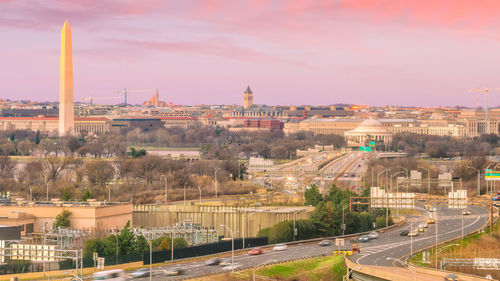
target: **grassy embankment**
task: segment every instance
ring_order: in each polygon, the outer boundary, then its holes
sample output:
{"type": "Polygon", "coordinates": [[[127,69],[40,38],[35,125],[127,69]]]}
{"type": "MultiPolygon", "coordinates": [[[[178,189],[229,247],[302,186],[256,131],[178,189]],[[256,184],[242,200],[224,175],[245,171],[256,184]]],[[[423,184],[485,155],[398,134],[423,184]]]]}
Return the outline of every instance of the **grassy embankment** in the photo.
{"type": "MultiPolygon", "coordinates": [[[[495,223],[494,235],[491,235],[489,230],[483,233],[479,233],[463,238],[465,239],[450,242],[438,248],[442,249],[442,251],[438,251],[438,261],[441,261],[444,257],[449,258],[462,258],[466,259],[475,258],[500,258],[500,222],[495,223]]],[[[482,276],[489,274],[496,279],[500,279],[500,271],[488,270],[482,270],[474,269],[471,267],[446,267],[447,270],[482,276]]],[[[435,253],[434,249],[429,250],[430,256],[430,264],[426,264],[422,263],[422,253],[416,255],[409,261],[415,264],[421,266],[435,267],[435,253]]]]}
{"type": "MultiPolygon", "coordinates": [[[[346,273],[344,261],[342,256],[333,256],[328,257],[323,257],[307,259],[280,264],[267,266],[256,270],[256,280],[267,280],[302,281],[341,281],[343,277],[346,273]]],[[[212,276],[209,280],[239,281],[248,280],[252,280],[252,269],[230,274],[229,273],[217,276],[212,276]]]]}

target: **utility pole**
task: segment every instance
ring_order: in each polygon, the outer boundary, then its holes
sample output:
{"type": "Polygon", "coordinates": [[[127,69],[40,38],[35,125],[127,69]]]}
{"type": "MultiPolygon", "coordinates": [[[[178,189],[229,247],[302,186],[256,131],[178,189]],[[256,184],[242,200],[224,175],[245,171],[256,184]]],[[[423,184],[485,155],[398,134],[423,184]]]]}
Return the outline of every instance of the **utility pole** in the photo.
{"type": "Polygon", "coordinates": [[[168,181],[166,176],[165,175],[161,175],[161,179],[165,180],[164,181],[164,185],[165,195],[164,203],[167,204],[167,195],[168,195],[167,191],[168,181]]]}
{"type": "Polygon", "coordinates": [[[217,173],[221,168],[217,168],[215,171],[214,176],[214,180],[215,192],[215,196],[217,199],[218,193],[218,188],[217,173]]]}

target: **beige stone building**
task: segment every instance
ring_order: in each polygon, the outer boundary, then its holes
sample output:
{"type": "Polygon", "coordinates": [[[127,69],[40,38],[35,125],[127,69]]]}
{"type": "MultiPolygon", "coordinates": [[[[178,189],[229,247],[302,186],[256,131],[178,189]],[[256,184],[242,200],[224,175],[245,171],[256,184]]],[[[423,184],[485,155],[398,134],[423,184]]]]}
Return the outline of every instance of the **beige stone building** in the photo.
{"type": "Polygon", "coordinates": [[[20,206],[14,205],[13,206],[7,205],[0,206],[0,225],[16,226],[20,225],[24,235],[33,232],[43,232],[44,227],[52,228],[52,226],[55,221],[56,216],[66,209],[71,212],[70,220],[72,229],[93,229],[98,227],[105,230],[109,229],[122,228],[128,221],[132,221],[132,204],[116,204],[110,205],[88,204],[66,204],[62,203],[29,205],[20,206]]]}
{"type": "MultiPolygon", "coordinates": [[[[28,130],[46,132],[57,132],[59,128],[59,117],[47,117],[41,116],[39,117],[0,117],[0,130],[28,130]]],[[[77,134],[100,134],[109,131],[111,119],[103,117],[75,117],[74,122],[74,132],[77,134]]]]}

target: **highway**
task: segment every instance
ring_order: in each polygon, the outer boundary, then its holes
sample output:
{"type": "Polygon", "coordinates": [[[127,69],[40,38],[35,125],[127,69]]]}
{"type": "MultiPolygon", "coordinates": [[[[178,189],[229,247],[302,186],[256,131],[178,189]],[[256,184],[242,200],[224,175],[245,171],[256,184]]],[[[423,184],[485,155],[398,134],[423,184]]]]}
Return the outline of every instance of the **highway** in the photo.
{"type": "MultiPolygon", "coordinates": [[[[393,229],[381,234],[379,238],[360,244],[361,253],[350,256],[351,260],[361,264],[370,265],[391,266],[393,262],[385,257],[398,258],[410,254],[410,237],[398,235],[402,229],[410,229],[409,223],[408,225],[393,229]]],[[[245,253],[235,256],[235,263],[245,267],[253,266],[272,261],[284,261],[315,256],[330,253],[338,248],[334,246],[321,247],[314,243],[308,243],[291,246],[286,251],[274,251],[266,249],[262,255],[255,256],[251,256],[245,253]]],[[[167,265],[153,269],[153,280],[178,280],[178,279],[223,272],[222,268],[218,266],[206,266],[204,261],[196,261],[171,266],[167,265]],[[167,277],[163,275],[163,268],[182,267],[185,271],[184,275],[177,277],[167,277]]],[[[455,210],[451,210],[441,205],[441,209],[437,211],[438,225],[438,243],[454,238],[462,236],[462,219],[461,211],[455,210]]],[[[482,227],[488,221],[488,214],[486,210],[477,206],[473,206],[468,208],[471,210],[471,215],[463,216],[464,220],[464,234],[466,235],[482,227]]],[[[413,250],[416,251],[435,244],[435,236],[436,224],[430,224],[423,234],[413,239],[413,250]]],[[[422,216],[410,216],[409,220],[415,220],[414,225],[415,228],[431,215],[428,211],[420,209],[422,216]]],[[[346,246],[342,249],[348,249],[349,241],[346,240],[346,246]]],[[[149,278],[142,278],[143,281],[149,278]]]]}
{"type": "MultiPolygon", "coordinates": [[[[351,260],[360,264],[373,265],[389,266],[393,264],[393,260],[388,260],[384,257],[399,258],[410,254],[410,245],[411,241],[410,237],[398,235],[402,229],[410,230],[409,222],[405,227],[389,231],[383,234],[379,238],[361,244],[361,254],[351,256],[351,260]]],[[[447,208],[447,206],[442,206],[437,212],[438,243],[462,236],[462,219],[461,210],[452,210],[447,208]]],[[[471,233],[482,227],[489,219],[487,210],[478,206],[470,206],[471,215],[463,216],[464,235],[471,233]]],[[[429,224],[427,229],[417,237],[413,237],[413,250],[416,251],[436,244],[436,224],[429,224]]],[[[414,230],[421,223],[431,214],[427,210],[419,209],[425,215],[418,217],[414,216],[408,217],[409,221],[415,221],[413,224],[414,230]]]]}

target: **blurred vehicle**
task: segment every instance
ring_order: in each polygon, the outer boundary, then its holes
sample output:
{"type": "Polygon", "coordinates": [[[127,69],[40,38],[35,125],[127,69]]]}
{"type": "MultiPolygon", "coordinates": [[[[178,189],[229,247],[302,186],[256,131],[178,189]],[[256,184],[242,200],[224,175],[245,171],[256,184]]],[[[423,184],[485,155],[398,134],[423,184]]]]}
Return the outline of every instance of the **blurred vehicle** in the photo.
{"type": "Polygon", "coordinates": [[[494,201],[500,201],[500,196],[496,196],[491,199],[494,201]]]}
{"type": "Polygon", "coordinates": [[[183,269],[179,267],[174,267],[172,268],[171,268],[163,270],[164,274],[164,275],[169,276],[175,276],[184,274],[184,269],[183,269]]]}
{"type": "Polygon", "coordinates": [[[419,235],[419,233],[415,231],[413,232],[408,233],[407,237],[408,236],[411,237],[415,237],[419,235]]]}
{"type": "Polygon", "coordinates": [[[361,242],[366,242],[370,240],[370,237],[368,235],[364,235],[360,237],[359,240],[361,242]]]}
{"type": "Polygon", "coordinates": [[[132,277],[136,278],[149,277],[150,272],[149,269],[150,268],[141,268],[131,274],[132,277]]]}
{"type": "Polygon", "coordinates": [[[224,259],[219,262],[219,265],[222,266],[226,266],[231,264],[232,262],[231,258],[227,258],[229,259],[224,259]]]}
{"type": "Polygon", "coordinates": [[[248,254],[253,255],[259,255],[263,253],[263,252],[262,248],[254,248],[248,252],[248,254]]]}
{"type": "Polygon", "coordinates": [[[453,274],[447,274],[444,278],[444,280],[449,281],[459,281],[459,279],[457,275],[453,274]]]}
{"type": "Polygon", "coordinates": [[[409,233],[409,231],[407,230],[403,230],[400,232],[400,236],[407,236],[409,233]]]}
{"type": "Polygon", "coordinates": [[[427,224],[434,224],[435,222],[436,221],[432,218],[428,218],[430,219],[427,219],[427,224]]]}
{"type": "Polygon", "coordinates": [[[208,260],[205,263],[205,265],[218,265],[220,264],[222,260],[219,258],[212,258],[208,260]]]}
{"type": "Polygon", "coordinates": [[[419,227],[418,230],[418,232],[424,232],[425,230],[425,228],[421,227],[419,227]]]}
{"type": "Polygon", "coordinates": [[[464,210],[462,213],[462,215],[470,215],[471,213],[471,211],[469,210],[464,210]]]}
{"type": "Polygon", "coordinates": [[[242,264],[236,263],[232,264],[222,267],[224,268],[221,269],[226,270],[231,270],[236,269],[242,266],[240,265],[242,264]]]}
{"type": "Polygon", "coordinates": [[[349,177],[349,175],[350,174],[346,173],[345,172],[344,177],[349,177]]]}
{"type": "Polygon", "coordinates": [[[436,208],[434,207],[432,207],[430,208],[429,209],[430,212],[435,212],[436,210],[436,208]]]}
{"type": "Polygon", "coordinates": [[[332,244],[330,240],[323,240],[317,245],[322,246],[330,246],[332,244]]]}
{"type": "Polygon", "coordinates": [[[427,210],[431,208],[431,205],[425,205],[424,208],[425,209],[427,210]]]}
{"type": "Polygon", "coordinates": [[[428,226],[427,222],[423,222],[419,224],[419,227],[427,228],[428,226]]]}
{"type": "Polygon", "coordinates": [[[379,238],[379,236],[378,232],[374,232],[376,231],[369,233],[368,236],[370,239],[374,239],[379,238]]]}
{"type": "Polygon", "coordinates": [[[116,269],[112,270],[108,270],[99,272],[95,272],[92,276],[92,280],[100,280],[119,281],[124,281],[125,277],[124,270],[120,269],[116,269]]]}
{"type": "Polygon", "coordinates": [[[274,246],[273,249],[275,251],[283,251],[287,249],[288,248],[286,244],[278,244],[274,246]]]}

